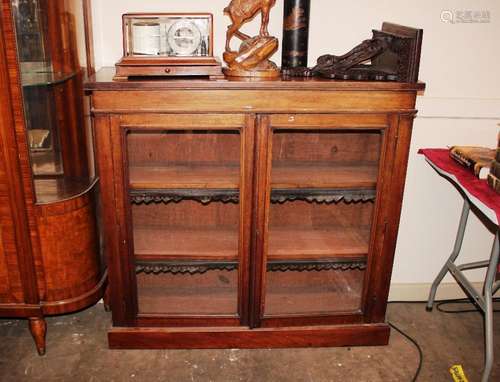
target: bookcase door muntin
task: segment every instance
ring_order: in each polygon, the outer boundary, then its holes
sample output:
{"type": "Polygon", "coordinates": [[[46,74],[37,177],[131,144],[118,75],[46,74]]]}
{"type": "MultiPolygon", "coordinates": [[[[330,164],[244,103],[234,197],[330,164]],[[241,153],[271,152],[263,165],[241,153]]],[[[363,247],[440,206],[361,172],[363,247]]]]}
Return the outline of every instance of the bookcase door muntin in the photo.
{"type": "Polygon", "coordinates": [[[126,217],[129,242],[128,266],[134,297],[127,308],[133,310],[136,326],[201,326],[212,325],[234,326],[243,325],[247,319],[248,294],[248,251],[246,227],[250,225],[246,220],[250,188],[247,160],[252,143],[249,139],[253,125],[251,118],[241,115],[227,115],[225,119],[218,115],[185,115],[122,116],[122,152],[124,167],[124,182],[126,202],[126,217]]]}
{"type": "Polygon", "coordinates": [[[381,177],[385,164],[388,130],[390,124],[388,114],[340,114],[318,115],[294,114],[262,117],[263,124],[268,126],[260,133],[268,134],[267,181],[265,200],[264,236],[259,309],[256,326],[276,326],[330,324],[365,322],[364,312],[370,277],[370,265],[374,256],[373,248],[379,213],[381,177]],[[354,176],[349,175],[350,167],[358,173],[354,176]]]}

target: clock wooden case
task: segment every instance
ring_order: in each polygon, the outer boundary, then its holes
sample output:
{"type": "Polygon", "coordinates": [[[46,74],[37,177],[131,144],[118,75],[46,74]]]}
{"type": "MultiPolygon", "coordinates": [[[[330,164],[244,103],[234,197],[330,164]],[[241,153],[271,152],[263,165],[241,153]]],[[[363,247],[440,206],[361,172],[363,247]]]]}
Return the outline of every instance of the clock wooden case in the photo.
{"type": "Polygon", "coordinates": [[[115,80],[125,80],[130,77],[151,76],[173,77],[171,76],[204,76],[212,79],[223,78],[221,63],[213,54],[213,15],[208,13],[158,13],[154,14],[142,13],[123,14],[123,57],[116,65],[115,80]]]}
{"type": "Polygon", "coordinates": [[[417,92],[425,87],[421,84],[313,80],[239,81],[112,82],[113,70],[103,69],[85,86],[91,94],[101,180],[105,239],[108,250],[113,326],[109,333],[110,348],[238,348],[364,345],[387,345],[390,330],[385,317],[417,92]]]}

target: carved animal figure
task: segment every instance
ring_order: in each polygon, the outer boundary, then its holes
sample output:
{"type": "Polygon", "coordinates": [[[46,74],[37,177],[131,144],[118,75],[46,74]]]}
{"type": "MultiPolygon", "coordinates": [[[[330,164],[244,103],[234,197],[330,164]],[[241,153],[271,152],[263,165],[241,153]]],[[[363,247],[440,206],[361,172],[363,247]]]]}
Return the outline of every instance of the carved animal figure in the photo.
{"type": "Polygon", "coordinates": [[[224,13],[230,16],[233,24],[228,27],[226,45],[226,51],[230,51],[230,42],[233,36],[236,36],[242,40],[246,40],[250,38],[250,36],[246,35],[239,31],[243,24],[251,20],[256,16],[259,11],[262,15],[262,22],[260,30],[260,37],[269,37],[268,27],[270,10],[275,4],[277,0],[232,0],[228,6],[224,9],[224,13]]]}

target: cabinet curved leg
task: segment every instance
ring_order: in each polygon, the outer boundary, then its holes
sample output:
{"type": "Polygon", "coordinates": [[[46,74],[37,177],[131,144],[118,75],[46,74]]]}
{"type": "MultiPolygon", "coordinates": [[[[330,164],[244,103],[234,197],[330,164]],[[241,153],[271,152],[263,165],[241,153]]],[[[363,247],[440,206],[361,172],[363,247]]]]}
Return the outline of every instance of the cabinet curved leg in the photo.
{"type": "Polygon", "coordinates": [[[39,355],[45,355],[46,347],[45,342],[46,336],[47,326],[46,322],[44,318],[37,317],[35,318],[29,318],[29,324],[30,330],[36,345],[39,355]]]}

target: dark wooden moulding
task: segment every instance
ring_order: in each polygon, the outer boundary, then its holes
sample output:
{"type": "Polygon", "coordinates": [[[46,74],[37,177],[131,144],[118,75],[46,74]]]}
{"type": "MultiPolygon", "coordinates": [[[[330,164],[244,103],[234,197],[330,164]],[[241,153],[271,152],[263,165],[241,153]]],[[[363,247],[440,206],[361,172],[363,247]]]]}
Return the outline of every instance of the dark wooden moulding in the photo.
{"type": "MultiPolygon", "coordinates": [[[[390,329],[384,321],[402,200],[417,92],[425,90],[424,84],[333,81],[314,79],[281,80],[257,82],[218,80],[113,82],[114,69],[102,69],[86,85],[86,90],[91,93],[101,179],[103,214],[109,271],[113,327],[109,332],[109,347],[115,349],[310,347],[372,345],[388,344],[390,329]],[[340,198],[355,203],[369,203],[367,211],[373,211],[367,255],[342,261],[284,261],[280,254],[271,254],[267,264],[270,210],[288,203],[327,204],[339,203],[340,198]],[[198,204],[217,204],[238,210],[239,226],[237,231],[239,262],[222,256],[219,261],[193,257],[184,262],[174,258],[155,261],[147,256],[135,258],[133,228],[134,208],[169,208],[187,202],[194,210],[198,204]],[[376,132],[381,137],[380,164],[368,179],[340,175],[337,179],[322,178],[315,184],[298,184],[293,178],[272,172],[271,159],[273,132],[280,131],[329,130],[376,132]],[[224,178],[214,175],[211,182],[202,181],[194,176],[189,183],[181,171],[181,178],[169,177],[156,180],[131,170],[133,149],[127,148],[127,135],[139,131],[152,132],[166,130],[198,130],[237,131],[241,140],[241,164],[238,170],[230,166],[222,172],[228,175],[224,178]],[[318,272],[321,267],[364,269],[364,283],[360,308],[331,314],[264,314],[265,273],[281,275],[294,269],[304,277],[318,272]],[[236,314],[204,315],[141,314],[139,307],[137,278],[164,274],[195,275],[215,269],[238,269],[238,305],[236,314]]],[[[155,157],[154,150],[144,147],[144,154],[155,157]]],[[[215,150],[207,150],[204,155],[212,157],[215,150]]],[[[228,151],[224,156],[231,157],[234,153],[228,151]]]]}
{"type": "MultiPolygon", "coordinates": [[[[64,187],[58,188],[56,181],[33,179],[26,133],[23,105],[21,77],[17,55],[16,40],[10,0],[2,0],[0,12],[0,127],[0,317],[23,317],[29,320],[29,326],[39,354],[45,354],[45,338],[47,330],[45,316],[74,312],[92,305],[102,298],[107,281],[107,273],[100,259],[95,207],[95,191],[97,180],[89,180],[77,193],[64,187]]],[[[72,176],[86,177],[87,153],[79,148],[87,141],[82,127],[83,111],[83,74],[80,70],[63,84],[54,87],[59,109],[64,111],[57,119],[64,131],[62,154],[65,165],[64,171],[72,176]]],[[[48,28],[47,32],[52,42],[50,52],[55,70],[66,73],[75,71],[73,65],[76,54],[71,43],[60,39],[72,37],[70,20],[63,17],[64,7],[60,1],[47,1],[48,28]]]]}

